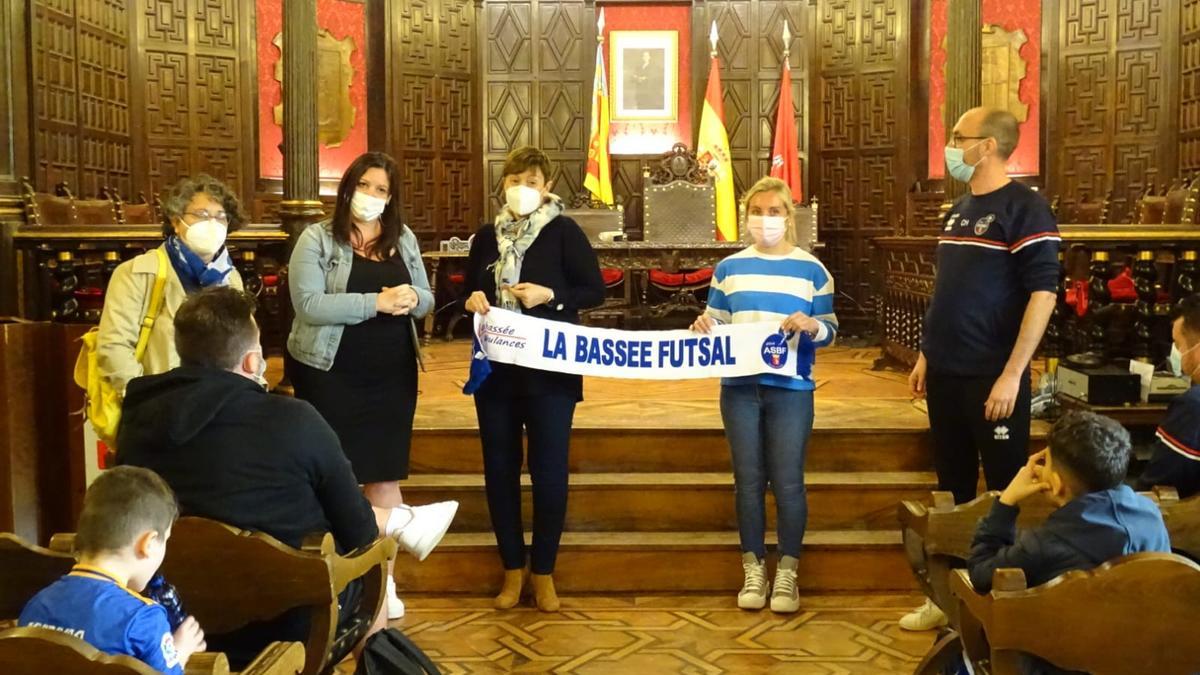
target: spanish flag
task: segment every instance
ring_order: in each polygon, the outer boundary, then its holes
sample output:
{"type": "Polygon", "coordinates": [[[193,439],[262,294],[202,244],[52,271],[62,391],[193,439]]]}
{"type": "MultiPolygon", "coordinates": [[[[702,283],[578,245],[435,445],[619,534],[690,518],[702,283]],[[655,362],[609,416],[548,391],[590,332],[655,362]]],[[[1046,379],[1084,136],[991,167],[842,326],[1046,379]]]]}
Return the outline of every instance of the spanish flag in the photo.
{"type": "Polygon", "coordinates": [[[735,195],[730,151],[727,134],[723,121],[723,102],[718,59],[714,48],[704,105],[700,125],[697,152],[700,163],[707,166],[710,174],[715,178],[717,241],[736,241],[738,237],[735,195]]]}
{"type": "Polygon", "coordinates": [[[603,56],[603,38],[597,48],[593,101],[591,115],[591,128],[584,187],[599,200],[610,206],[614,205],[610,168],[609,140],[610,126],[610,115],[607,84],[603,56]]]}

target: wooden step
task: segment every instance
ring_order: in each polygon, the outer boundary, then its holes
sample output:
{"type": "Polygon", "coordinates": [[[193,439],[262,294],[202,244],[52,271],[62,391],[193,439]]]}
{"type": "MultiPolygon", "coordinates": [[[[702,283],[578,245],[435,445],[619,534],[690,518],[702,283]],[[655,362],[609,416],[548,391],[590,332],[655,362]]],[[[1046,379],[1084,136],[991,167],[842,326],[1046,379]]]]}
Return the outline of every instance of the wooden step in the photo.
{"type": "MultiPolygon", "coordinates": [[[[654,473],[727,472],[731,470],[729,449],[722,429],[615,429],[577,428],[573,431],[569,460],[572,473],[654,473]]],[[[928,472],[933,468],[932,451],[928,430],[872,430],[816,429],[810,439],[806,461],[807,470],[829,472],[928,472]]],[[[482,453],[477,428],[417,429],[413,432],[410,466],[411,474],[482,473],[482,453]]],[[[1038,422],[1030,443],[1031,451],[1041,450],[1045,442],[1044,424],[1038,422]]]]}
{"type": "MultiPolygon", "coordinates": [[[[572,436],[570,462],[572,472],[622,473],[727,472],[731,469],[729,449],[723,431],[718,429],[574,429],[572,436]]],[[[929,471],[932,467],[932,456],[927,431],[880,431],[876,432],[817,430],[810,439],[806,467],[813,471],[929,471]]],[[[410,471],[414,473],[482,473],[481,447],[477,429],[420,429],[413,431],[410,471]]]]}
{"type": "MultiPolygon", "coordinates": [[[[730,532],[633,532],[587,533],[564,533],[554,576],[556,587],[562,594],[601,593],[727,592],[735,595],[744,580],[737,534],[730,532]]],[[[854,591],[859,592],[912,591],[916,586],[904,557],[899,531],[814,531],[807,533],[799,565],[798,584],[802,592],[854,591]]],[[[400,593],[438,593],[491,594],[498,591],[503,572],[491,533],[449,534],[424,563],[402,555],[394,568],[400,593]]],[[[774,551],[774,536],[768,535],[768,549],[774,551]]]]}
{"type": "MultiPolygon", "coordinates": [[[[737,531],[732,474],[726,473],[641,473],[582,473],[572,476],[566,526],[569,532],[624,531],[641,532],[737,531]]],[[[869,472],[849,473],[807,472],[809,530],[896,529],[896,506],[901,500],[925,498],[936,485],[935,475],[925,472],[869,472]]],[[[407,501],[416,504],[452,499],[461,503],[451,532],[490,532],[490,524],[482,476],[478,474],[416,475],[401,484],[407,501]]],[[[531,525],[531,495],[529,475],[523,478],[523,508],[527,530],[531,525]]],[[[768,490],[767,501],[768,529],[775,529],[775,500],[768,490]]]]}

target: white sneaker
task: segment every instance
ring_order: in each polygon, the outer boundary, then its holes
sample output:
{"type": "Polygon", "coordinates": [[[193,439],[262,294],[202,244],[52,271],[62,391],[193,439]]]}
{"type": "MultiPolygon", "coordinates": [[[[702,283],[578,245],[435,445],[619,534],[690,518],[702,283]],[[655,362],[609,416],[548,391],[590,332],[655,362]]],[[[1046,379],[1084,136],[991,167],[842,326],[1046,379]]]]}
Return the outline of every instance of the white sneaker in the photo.
{"type": "Polygon", "coordinates": [[[771,611],[778,613],[793,613],[798,611],[800,603],[797,586],[797,578],[798,562],[797,558],[785,555],[781,557],[778,566],[770,602],[771,611]]]}
{"type": "Polygon", "coordinates": [[[926,599],[924,604],[901,618],[899,622],[899,628],[910,631],[926,631],[946,626],[948,622],[946,615],[932,600],[926,599]]]}
{"type": "Polygon", "coordinates": [[[758,560],[754,553],[748,552],[743,554],[744,584],[738,595],[738,607],[742,609],[762,609],[766,604],[769,588],[767,579],[765,562],[758,560]]]}
{"type": "Polygon", "coordinates": [[[387,614],[388,620],[396,620],[404,617],[405,613],[405,606],[402,600],[398,596],[394,578],[389,576],[386,583],[386,594],[387,614]]]}
{"type": "Polygon", "coordinates": [[[402,549],[420,561],[424,560],[439,543],[447,531],[458,509],[458,501],[446,501],[416,507],[402,506],[393,509],[385,529],[386,536],[395,537],[402,549]]]}

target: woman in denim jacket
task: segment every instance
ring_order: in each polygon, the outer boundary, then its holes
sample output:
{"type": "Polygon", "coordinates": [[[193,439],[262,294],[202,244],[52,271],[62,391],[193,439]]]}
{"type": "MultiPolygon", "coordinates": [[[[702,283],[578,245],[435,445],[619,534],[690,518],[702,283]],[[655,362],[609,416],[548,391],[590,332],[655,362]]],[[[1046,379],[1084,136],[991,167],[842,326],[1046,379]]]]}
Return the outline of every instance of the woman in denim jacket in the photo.
{"type": "MultiPolygon", "coordinates": [[[[340,183],[332,219],[309,226],[298,239],[289,262],[289,286],[295,317],[288,341],[287,371],[298,397],[311,403],[334,429],[370,504],[387,510],[404,505],[398,481],[408,477],[410,440],[417,395],[419,348],[414,322],[432,310],[434,302],[415,235],[402,223],[397,166],[387,154],[371,152],[358,157],[346,171],[340,183]]],[[[437,525],[429,535],[440,539],[452,519],[458,503],[451,502],[420,507],[437,525]]],[[[412,509],[396,509],[384,535],[403,528],[414,514],[412,509]]],[[[404,612],[389,574],[389,618],[399,618],[404,612]]]]}

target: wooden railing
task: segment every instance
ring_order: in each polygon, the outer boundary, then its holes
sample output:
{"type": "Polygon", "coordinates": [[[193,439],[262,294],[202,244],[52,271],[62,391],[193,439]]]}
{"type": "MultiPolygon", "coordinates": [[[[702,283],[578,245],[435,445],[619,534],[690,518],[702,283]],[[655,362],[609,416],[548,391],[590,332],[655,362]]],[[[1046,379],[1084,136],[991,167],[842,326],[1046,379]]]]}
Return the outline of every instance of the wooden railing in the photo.
{"type": "MultiPolygon", "coordinates": [[[[1060,224],[1063,241],[1060,257],[1063,263],[1058,293],[1058,302],[1041,347],[1042,355],[1058,356],[1085,351],[1097,351],[1109,358],[1138,358],[1158,364],[1170,353],[1170,309],[1183,297],[1200,291],[1200,227],[1189,225],[1106,225],[1060,224]],[[1128,267],[1136,297],[1113,299],[1108,283],[1128,267]],[[1086,297],[1086,303],[1076,302],[1075,297],[1086,297]]],[[[896,365],[910,368],[918,356],[923,320],[933,293],[936,269],[937,237],[928,236],[875,238],[877,268],[883,274],[878,320],[884,359],[896,365]]]]}

